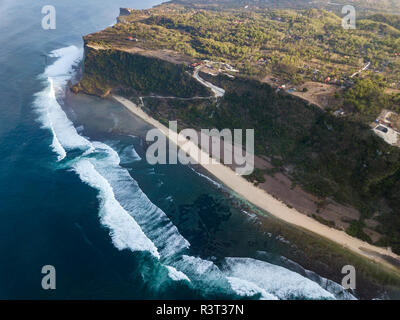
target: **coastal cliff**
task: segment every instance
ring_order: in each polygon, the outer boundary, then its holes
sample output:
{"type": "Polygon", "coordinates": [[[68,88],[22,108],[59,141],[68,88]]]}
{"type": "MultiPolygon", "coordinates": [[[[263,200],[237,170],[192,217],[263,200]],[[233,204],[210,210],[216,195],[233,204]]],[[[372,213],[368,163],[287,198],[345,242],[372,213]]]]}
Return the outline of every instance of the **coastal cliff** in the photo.
{"type": "Polygon", "coordinates": [[[129,92],[133,94],[142,95],[171,95],[184,98],[195,96],[210,96],[209,90],[200,84],[186,72],[186,68],[184,64],[178,64],[152,56],[145,55],[145,52],[127,52],[120,48],[95,45],[85,39],[85,51],[83,69],[83,75],[81,81],[72,87],[72,91],[76,93],[81,92],[86,94],[95,95],[102,97],[108,96],[113,90],[129,92]]]}
{"type": "MultiPolygon", "coordinates": [[[[263,80],[266,72],[273,72],[282,76],[272,56],[259,58],[258,51],[261,47],[247,48],[247,37],[253,36],[253,29],[240,31],[245,22],[260,27],[258,35],[264,34],[261,16],[255,20],[228,12],[217,16],[214,12],[186,10],[170,5],[147,10],[137,10],[128,15],[123,15],[117,24],[102,31],[85,37],[85,55],[82,80],[71,90],[104,97],[115,91],[125,97],[154,97],[144,100],[146,109],[152,117],[163,123],[177,119],[182,126],[196,128],[255,128],[255,153],[261,160],[257,162],[255,172],[248,179],[288,205],[324,224],[345,231],[352,236],[383,247],[391,247],[394,253],[400,253],[399,235],[400,179],[400,150],[389,145],[374,135],[356,111],[346,117],[336,116],[332,105],[326,109],[315,106],[283,90],[283,86],[277,88],[263,80]],[[201,78],[223,89],[224,95],[215,103],[214,99],[196,99],[199,97],[210,97],[213,93],[193,77],[200,71],[201,78]],[[230,33],[241,35],[242,42],[230,38],[230,33]],[[267,71],[268,60],[272,65],[272,71],[267,71]],[[169,99],[173,97],[195,99],[169,99]],[[220,40],[225,30],[224,41],[220,40]]],[[[289,74],[291,82],[296,83],[297,69],[285,68],[285,77],[274,82],[281,83],[289,74]]],[[[352,91],[337,91],[338,100],[351,96],[352,91]]],[[[271,28],[283,22],[271,16],[270,22],[271,28]]],[[[352,69],[350,65],[342,72],[347,73],[352,69]]],[[[321,68],[326,67],[328,63],[321,61],[321,68]]],[[[374,101],[372,107],[381,105],[374,101]]]]}

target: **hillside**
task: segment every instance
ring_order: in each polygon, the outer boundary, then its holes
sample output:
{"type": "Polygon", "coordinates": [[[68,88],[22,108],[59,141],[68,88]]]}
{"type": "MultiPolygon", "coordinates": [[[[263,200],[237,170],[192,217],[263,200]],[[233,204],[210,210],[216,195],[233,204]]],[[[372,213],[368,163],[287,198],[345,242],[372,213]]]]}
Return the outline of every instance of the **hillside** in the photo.
{"type": "Polygon", "coordinates": [[[137,47],[149,50],[171,50],[191,58],[199,60],[206,59],[227,62],[249,76],[260,77],[273,72],[283,80],[291,80],[295,85],[305,80],[322,81],[329,78],[336,85],[347,84],[350,76],[362,68],[366,63],[371,62],[367,72],[383,76],[388,86],[397,90],[400,78],[400,40],[400,30],[390,21],[390,16],[375,16],[358,20],[357,30],[344,30],[341,25],[341,18],[331,12],[312,9],[299,11],[285,10],[237,10],[229,11],[193,10],[191,6],[187,7],[173,4],[168,4],[151,10],[139,11],[132,10],[130,15],[120,17],[118,24],[99,33],[87,36],[86,40],[97,45],[110,43],[126,48],[137,47]],[[127,41],[131,37],[137,41],[127,41]]]}
{"type": "Polygon", "coordinates": [[[249,10],[256,8],[302,9],[313,8],[323,9],[341,13],[341,8],[345,5],[353,5],[360,14],[364,14],[372,12],[391,13],[400,13],[400,3],[396,0],[338,0],[334,1],[326,0],[315,0],[311,1],[305,0],[221,0],[217,1],[213,0],[174,0],[173,3],[183,4],[189,6],[193,6],[194,8],[221,9],[244,8],[246,5],[249,10]]]}
{"type": "Polygon", "coordinates": [[[174,95],[180,97],[203,96],[209,96],[209,91],[186,73],[184,65],[177,61],[172,60],[172,54],[169,55],[170,59],[159,59],[157,52],[153,55],[150,51],[145,52],[136,50],[132,51],[114,48],[98,46],[89,43],[85,43],[85,55],[84,72],[83,77],[77,85],[72,88],[74,92],[82,92],[105,97],[114,89],[125,90],[130,93],[140,94],[144,95],[156,92],[165,95],[174,95]]]}

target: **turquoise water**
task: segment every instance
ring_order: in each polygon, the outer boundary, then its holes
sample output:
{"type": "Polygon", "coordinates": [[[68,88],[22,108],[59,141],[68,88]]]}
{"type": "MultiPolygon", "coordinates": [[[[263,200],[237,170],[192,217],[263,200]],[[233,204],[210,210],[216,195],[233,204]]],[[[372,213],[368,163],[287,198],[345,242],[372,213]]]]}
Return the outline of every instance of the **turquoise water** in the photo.
{"type": "Polygon", "coordinates": [[[120,7],[146,8],[155,5],[158,1],[57,1],[53,3],[57,11],[57,30],[46,31],[41,28],[41,9],[46,1],[7,1],[0,3],[0,97],[0,149],[2,153],[0,160],[0,254],[0,298],[33,299],[188,299],[208,298],[231,299],[312,299],[351,298],[336,284],[311,273],[298,273],[268,262],[268,252],[278,256],[277,235],[264,236],[257,228],[257,218],[243,211],[224,187],[202,175],[198,168],[178,165],[151,166],[145,162],[143,138],[148,126],[128,113],[122,106],[113,101],[80,95],[75,96],[66,92],[67,81],[74,76],[74,68],[82,59],[82,35],[99,30],[114,23],[120,7]],[[41,267],[53,264],[57,273],[57,290],[46,291],[41,288],[41,267]],[[250,245],[261,236],[266,237],[258,248],[250,245]]]}

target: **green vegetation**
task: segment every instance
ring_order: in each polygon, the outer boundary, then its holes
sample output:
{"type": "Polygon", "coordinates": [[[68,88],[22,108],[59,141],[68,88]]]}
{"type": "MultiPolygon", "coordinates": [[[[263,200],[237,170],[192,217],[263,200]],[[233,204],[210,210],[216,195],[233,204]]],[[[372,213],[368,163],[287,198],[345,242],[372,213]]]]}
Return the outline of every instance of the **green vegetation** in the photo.
{"type": "Polygon", "coordinates": [[[372,77],[366,78],[356,80],[354,85],[344,92],[343,107],[352,118],[359,120],[365,123],[368,123],[374,120],[380,113],[384,109],[392,110],[398,113],[400,112],[400,94],[396,94],[390,95],[385,92],[387,85],[382,76],[376,76],[372,77]]]}
{"type": "Polygon", "coordinates": [[[265,182],[264,174],[266,173],[266,170],[258,169],[260,168],[255,168],[252,174],[247,176],[246,175],[246,179],[252,182],[256,185],[258,185],[265,182]]]}
{"type": "Polygon", "coordinates": [[[251,10],[235,9],[225,11],[201,10],[193,10],[191,6],[184,1],[184,5],[169,4],[145,11],[135,10],[128,16],[119,17],[120,23],[101,32],[88,37],[89,42],[104,46],[107,42],[124,49],[134,46],[153,50],[167,49],[176,51],[192,59],[207,59],[231,63],[243,73],[256,77],[261,77],[273,72],[283,80],[298,84],[306,80],[324,81],[329,76],[336,84],[345,83],[350,75],[358,70],[367,62],[371,62],[371,69],[381,72],[386,78],[388,84],[400,81],[400,58],[394,54],[400,51],[400,32],[396,23],[389,19],[380,19],[376,16],[369,16],[359,19],[356,30],[343,30],[341,23],[341,17],[331,12],[312,9],[298,11],[288,10],[273,10],[255,9],[251,10]],[[125,41],[127,37],[132,35],[137,38],[138,42],[125,41]]]}
{"type": "Polygon", "coordinates": [[[351,222],[349,227],[346,231],[348,234],[354,237],[356,237],[368,242],[371,242],[371,239],[363,230],[365,226],[364,222],[360,220],[361,221],[353,221],[351,222]]]}
{"type": "Polygon", "coordinates": [[[330,10],[340,13],[343,6],[348,4],[355,6],[359,14],[364,14],[370,12],[395,13],[400,14],[400,3],[396,0],[359,0],[355,1],[341,0],[337,0],[333,2],[330,0],[320,0],[316,1],[302,0],[249,0],[244,3],[243,0],[195,0],[173,0],[172,2],[198,9],[201,8],[210,10],[233,9],[243,8],[245,4],[248,6],[247,10],[253,10],[257,8],[288,8],[293,9],[316,8],[330,10]]]}
{"type": "Polygon", "coordinates": [[[162,60],[144,56],[131,54],[122,51],[111,49],[103,49],[99,50],[86,46],[85,51],[84,74],[82,79],[79,83],[73,90],[103,96],[107,95],[111,89],[129,89],[134,92],[144,95],[155,93],[182,97],[203,96],[210,96],[210,91],[195,80],[186,72],[183,65],[178,65],[162,60]]]}
{"type": "Polygon", "coordinates": [[[335,226],[335,222],[333,221],[327,220],[322,217],[315,214],[313,214],[312,217],[319,222],[332,228],[336,227],[335,226]]]}
{"type": "Polygon", "coordinates": [[[400,17],[399,15],[381,14],[375,14],[367,17],[369,18],[367,19],[371,20],[384,23],[397,29],[400,29],[400,17]]]}
{"type": "Polygon", "coordinates": [[[345,106],[353,110],[350,111],[356,112],[367,115],[372,115],[372,117],[376,117],[380,113],[382,109],[387,108],[388,110],[391,106],[389,96],[383,92],[385,87],[383,81],[375,81],[372,79],[359,79],[352,88],[346,92],[345,97],[345,106]]]}

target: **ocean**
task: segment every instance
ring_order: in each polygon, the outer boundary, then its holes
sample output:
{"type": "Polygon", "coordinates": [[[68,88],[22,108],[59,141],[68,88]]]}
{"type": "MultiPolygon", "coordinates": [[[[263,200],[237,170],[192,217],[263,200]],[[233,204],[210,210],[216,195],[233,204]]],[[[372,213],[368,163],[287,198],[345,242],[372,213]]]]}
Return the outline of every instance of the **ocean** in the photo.
{"type": "Polygon", "coordinates": [[[47,1],[5,0],[0,3],[0,149],[2,153],[0,160],[0,299],[302,299],[354,299],[340,285],[302,268],[293,261],[287,264],[297,266],[292,268],[276,264],[271,256],[280,257],[283,244],[288,245],[280,234],[266,234],[249,208],[217,181],[204,175],[200,168],[180,165],[150,165],[146,162],[144,137],[149,126],[132,115],[114,100],[73,94],[68,91],[68,81],[74,78],[83,54],[82,36],[102,29],[114,23],[121,7],[141,9],[157,5],[159,1],[120,1],[90,0],[52,1],[57,13],[56,30],[43,30],[41,9],[47,1]],[[47,264],[56,267],[56,290],[43,290],[41,269],[47,264]]]}

